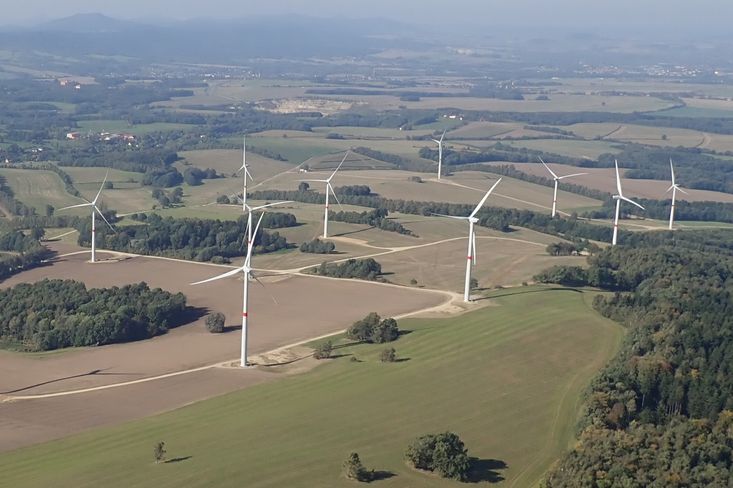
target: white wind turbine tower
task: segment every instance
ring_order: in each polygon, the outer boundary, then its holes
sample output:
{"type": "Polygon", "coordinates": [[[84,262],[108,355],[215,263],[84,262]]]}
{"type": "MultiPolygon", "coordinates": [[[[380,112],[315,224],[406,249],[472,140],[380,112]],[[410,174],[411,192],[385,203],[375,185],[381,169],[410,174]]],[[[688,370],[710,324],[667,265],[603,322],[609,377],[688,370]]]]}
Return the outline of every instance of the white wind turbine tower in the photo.
{"type": "Polygon", "coordinates": [[[247,207],[246,203],[247,199],[247,178],[249,177],[250,180],[254,180],[248,169],[246,163],[246,134],[243,138],[243,164],[236,172],[243,171],[243,193],[242,202],[243,206],[242,208],[243,212],[246,211],[247,207]]]}
{"type": "Polygon", "coordinates": [[[192,285],[198,285],[234,276],[241,272],[243,275],[243,296],[242,319],[241,352],[240,366],[244,367],[248,366],[247,358],[248,320],[248,287],[250,278],[256,279],[252,274],[251,261],[251,257],[254,244],[254,237],[257,233],[264,214],[261,214],[256,227],[252,235],[253,237],[248,244],[246,257],[243,266],[214,277],[190,284],[192,285]]]}
{"type": "Polygon", "coordinates": [[[438,144],[439,155],[438,164],[438,174],[437,179],[439,180],[441,179],[442,171],[442,166],[443,144],[443,140],[446,133],[445,129],[439,140],[435,139],[431,139],[437,144],[438,144]]]}
{"type": "Polygon", "coordinates": [[[344,157],[340,163],[330,176],[329,178],[325,179],[312,179],[302,180],[300,181],[326,183],[326,196],[324,214],[324,228],[323,237],[324,239],[328,237],[328,227],[329,205],[329,193],[333,194],[334,197],[339,205],[341,205],[336,195],[332,185],[331,186],[331,181],[334,177],[349,155],[351,151],[347,151],[344,157]]]}
{"type": "Polygon", "coordinates": [[[554,191],[553,195],[552,216],[554,218],[556,214],[556,210],[558,187],[560,180],[577,176],[586,175],[589,173],[579,173],[561,176],[557,176],[542,159],[540,156],[539,159],[540,161],[552,176],[554,180],[554,191]]]}
{"type": "Polygon", "coordinates": [[[675,175],[671,158],[670,159],[670,164],[672,184],[666,192],[672,191],[672,197],[670,214],[669,223],[669,230],[673,230],[674,219],[676,198],[676,192],[679,191],[685,194],[688,193],[681,189],[679,185],[675,181],[675,175]]]}
{"type": "Polygon", "coordinates": [[[105,184],[108,176],[108,171],[98,192],[92,202],[86,201],[86,203],[65,207],[58,210],[61,211],[76,208],[91,207],[91,216],[92,220],[91,233],[91,262],[96,263],[96,213],[98,213],[114,233],[114,229],[97,206],[98,201],[105,184]]]}
{"type": "Polygon", "coordinates": [[[630,199],[624,196],[622,192],[621,181],[617,161],[615,161],[616,182],[617,186],[617,194],[612,196],[616,201],[615,217],[614,221],[613,232],[612,245],[616,246],[617,242],[618,226],[620,211],[620,205],[622,200],[630,203],[644,210],[644,207],[630,199]]]}
{"type": "Polygon", "coordinates": [[[501,181],[500,177],[487,192],[479,203],[468,217],[454,216],[435,214],[434,215],[460,220],[468,221],[469,225],[468,245],[466,269],[464,288],[464,302],[470,302],[470,291],[471,269],[476,263],[476,239],[474,230],[474,226],[478,221],[477,214],[489,196],[501,181]]]}

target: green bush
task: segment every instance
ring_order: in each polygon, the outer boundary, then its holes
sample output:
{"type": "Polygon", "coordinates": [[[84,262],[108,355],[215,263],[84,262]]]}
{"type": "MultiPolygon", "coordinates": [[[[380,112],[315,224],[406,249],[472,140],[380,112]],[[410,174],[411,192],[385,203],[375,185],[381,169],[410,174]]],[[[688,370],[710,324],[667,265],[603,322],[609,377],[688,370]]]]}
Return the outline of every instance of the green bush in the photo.
{"type": "Polygon", "coordinates": [[[212,333],[221,333],[224,331],[225,323],[225,316],[221,313],[218,312],[208,315],[205,321],[205,325],[207,330],[212,333]]]}
{"type": "Polygon", "coordinates": [[[333,350],[333,345],[330,340],[320,344],[316,346],[314,353],[314,358],[318,360],[330,358],[333,350]]]}
{"type": "Polygon", "coordinates": [[[438,473],[441,477],[466,481],[470,467],[470,459],[464,444],[456,433],[449,432],[437,434],[431,434],[419,437],[407,448],[406,457],[413,467],[438,473]]]}

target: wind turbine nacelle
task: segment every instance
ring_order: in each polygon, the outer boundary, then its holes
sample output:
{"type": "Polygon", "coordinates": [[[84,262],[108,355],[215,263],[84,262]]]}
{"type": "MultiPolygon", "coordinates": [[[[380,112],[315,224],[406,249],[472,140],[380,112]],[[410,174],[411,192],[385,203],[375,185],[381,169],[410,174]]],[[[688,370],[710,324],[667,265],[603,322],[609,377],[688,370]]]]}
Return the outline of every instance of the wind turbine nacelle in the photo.
{"type": "Polygon", "coordinates": [[[475,217],[468,217],[468,221],[471,223],[476,224],[479,222],[479,219],[475,217]]]}

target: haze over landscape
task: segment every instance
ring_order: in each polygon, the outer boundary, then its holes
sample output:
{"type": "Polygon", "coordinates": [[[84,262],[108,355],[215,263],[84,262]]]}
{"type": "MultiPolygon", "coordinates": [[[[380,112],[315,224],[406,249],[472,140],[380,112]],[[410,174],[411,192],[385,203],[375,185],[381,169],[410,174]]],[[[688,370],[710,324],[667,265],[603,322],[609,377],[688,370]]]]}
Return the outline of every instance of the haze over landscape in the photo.
{"type": "Polygon", "coordinates": [[[714,0],[674,5],[659,0],[603,2],[573,0],[350,2],[332,0],[244,2],[42,0],[4,5],[0,34],[0,485],[16,487],[348,487],[363,483],[379,487],[495,486],[521,488],[733,487],[733,83],[732,3],[714,0]]]}

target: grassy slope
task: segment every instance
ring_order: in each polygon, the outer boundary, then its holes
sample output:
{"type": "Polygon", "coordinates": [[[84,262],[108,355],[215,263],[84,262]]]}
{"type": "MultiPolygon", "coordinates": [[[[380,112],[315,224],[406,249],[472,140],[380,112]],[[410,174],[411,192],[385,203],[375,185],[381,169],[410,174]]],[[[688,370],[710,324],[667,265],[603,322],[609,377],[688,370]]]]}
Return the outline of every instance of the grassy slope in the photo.
{"type": "Polygon", "coordinates": [[[456,430],[467,444],[471,454],[483,460],[501,460],[509,466],[497,473],[506,479],[502,486],[533,486],[545,470],[570,444],[581,393],[594,373],[613,355],[621,336],[621,329],[589,309],[591,295],[565,290],[523,288],[503,291],[498,304],[454,319],[403,320],[400,327],[413,331],[395,344],[399,356],[410,360],[394,364],[380,364],[377,359],[381,346],[359,346],[338,350],[343,354],[356,354],[362,362],[352,362],[346,357],[333,360],[311,372],[220,397],[155,417],[1,455],[0,471],[7,486],[202,487],[274,487],[353,486],[340,476],[341,464],[351,450],[357,450],[368,467],[392,472],[396,476],[380,482],[380,486],[461,486],[412,471],[403,462],[404,447],[411,439],[426,432],[456,430]],[[153,443],[165,439],[171,458],[184,457],[185,461],[160,465],[152,463],[153,443]]]}

